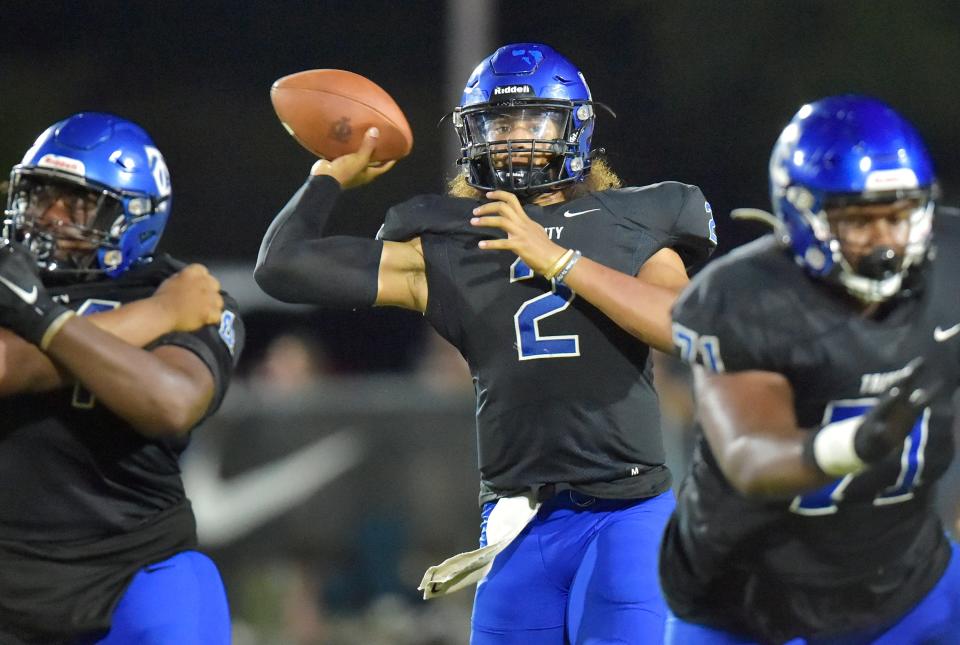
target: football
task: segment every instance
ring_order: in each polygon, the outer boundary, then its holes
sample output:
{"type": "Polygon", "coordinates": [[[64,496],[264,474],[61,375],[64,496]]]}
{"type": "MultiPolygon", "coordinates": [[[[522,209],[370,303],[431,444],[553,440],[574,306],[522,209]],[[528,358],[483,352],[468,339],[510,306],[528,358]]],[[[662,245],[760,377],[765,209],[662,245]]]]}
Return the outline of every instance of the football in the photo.
{"type": "Polygon", "coordinates": [[[349,71],[333,69],[315,69],[284,76],[273,83],[270,92],[272,104],[279,119],[287,131],[305,148],[322,158],[331,159],[356,151],[366,130],[376,125],[380,132],[380,139],[372,159],[378,162],[401,159],[410,153],[413,143],[413,135],[405,116],[391,96],[379,86],[365,77],[349,71]]]}

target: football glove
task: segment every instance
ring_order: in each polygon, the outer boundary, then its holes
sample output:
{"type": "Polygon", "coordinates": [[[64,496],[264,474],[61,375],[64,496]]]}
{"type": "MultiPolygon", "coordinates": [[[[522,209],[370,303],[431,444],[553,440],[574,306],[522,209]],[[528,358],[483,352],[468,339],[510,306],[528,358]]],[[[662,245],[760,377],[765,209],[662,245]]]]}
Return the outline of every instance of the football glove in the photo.
{"type": "Polygon", "coordinates": [[[865,463],[873,463],[882,459],[895,449],[901,446],[912,430],[919,415],[940,389],[942,382],[937,378],[928,379],[926,385],[921,385],[921,380],[925,372],[923,357],[917,357],[906,366],[904,375],[887,390],[877,403],[864,417],[854,436],[854,446],[857,456],[865,463]]]}
{"type": "Polygon", "coordinates": [[[0,247],[0,325],[9,329],[21,337],[45,350],[62,325],[74,314],[72,310],[52,300],[40,279],[38,269],[33,255],[24,247],[16,243],[4,242],[0,247]]]}

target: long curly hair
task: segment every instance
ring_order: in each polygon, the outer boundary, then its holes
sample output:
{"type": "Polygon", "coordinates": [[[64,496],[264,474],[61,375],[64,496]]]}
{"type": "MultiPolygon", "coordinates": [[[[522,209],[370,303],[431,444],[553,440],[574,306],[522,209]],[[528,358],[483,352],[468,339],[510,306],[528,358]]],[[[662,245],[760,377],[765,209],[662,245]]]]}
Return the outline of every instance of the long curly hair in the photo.
{"type": "MultiPolygon", "coordinates": [[[[622,187],[622,181],[604,159],[594,159],[590,170],[585,179],[563,189],[563,193],[566,201],[572,200],[592,192],[597,192],[622,187]]],[[[479,200],[483,198],[483,192],[467,184],[465,175],[459,174],[448,182],[447,191],[449,196],[479,200]]]]}

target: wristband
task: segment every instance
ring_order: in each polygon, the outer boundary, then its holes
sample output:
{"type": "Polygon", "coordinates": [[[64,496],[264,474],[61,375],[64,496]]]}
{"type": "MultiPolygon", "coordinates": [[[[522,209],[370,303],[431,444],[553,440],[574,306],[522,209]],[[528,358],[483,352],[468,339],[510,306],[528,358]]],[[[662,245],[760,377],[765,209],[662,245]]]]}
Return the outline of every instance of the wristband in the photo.
{"type": "Polygon", "coordinates": [[[564,267],[573,255],[574,253],[573,249],[568,249],[552,264],[550,268],[543,272],[543,276],[548,280],[552,280],[564,267]]]}
{"type": "Polygon", "coordinates": [[[41,350],[46,351],[53,339],[60,331],[67,321],[77,314],[72,310],[66,309],[57,316],[45,330],[38,344],[41,350]]]}
{"type": "Polygon", "coordinates": [[[856,452],[855,445],[855,438],[863,420],[863,416],[856,416],[825,425],[813,434],[804,447],[805,453],[821,471],[828,475],[839,477],[860,472],[867,466],[856,452]]]}
{"type": "Polygon", "coordinates": [[[578,250],[576,250],[566,263],[559,273],[557,273],[554,279],[556,283],[561,284],[574,265],[579,261],[583,254],[578,250]]]}

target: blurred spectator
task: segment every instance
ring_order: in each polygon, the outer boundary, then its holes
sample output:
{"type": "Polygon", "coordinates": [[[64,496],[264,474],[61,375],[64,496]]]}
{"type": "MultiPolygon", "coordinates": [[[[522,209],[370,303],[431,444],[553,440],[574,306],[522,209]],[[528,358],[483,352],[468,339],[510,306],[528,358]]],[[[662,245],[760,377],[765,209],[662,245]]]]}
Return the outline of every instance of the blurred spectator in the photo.
{"type": "Polygon", "coordinates": [[[313,385],[314,381],[332,372],[331,365],[326,352],[319,342],[306,333],[297,331],[283,333],[274,338],[267,347],[264,356],[254,369],[251,378],[251,386],[266,396],[284,396],[298,393],[313,385]]]}
{"type": "Polygon", "coordinates": [[[654,352],[654,380],[659,398],[663,439],[667,465],[673,476],[673,485],[676,490],[686,473],[694,446],[695,409],[691,391],[691,376],[689,367],[674,357],[660,352],[654,352]]]}
{"type": "Polygon", "coordinates": [[[455,347],[430,328],[425,335],[425,340],[420,358],[415,367],[415,377],[419,383],[432,392],[441,393],[453,393],[463,391],[473,391],[473,382],[467,363],[455,347]]]}

